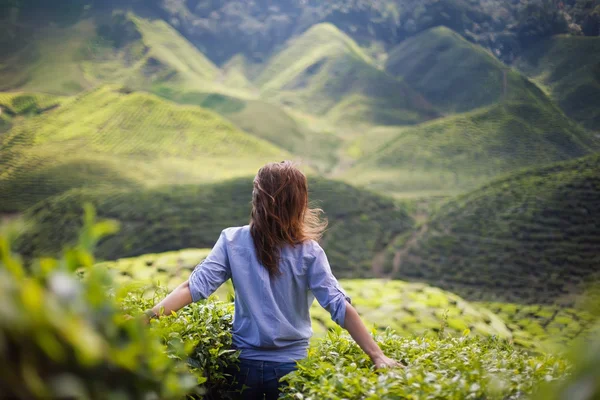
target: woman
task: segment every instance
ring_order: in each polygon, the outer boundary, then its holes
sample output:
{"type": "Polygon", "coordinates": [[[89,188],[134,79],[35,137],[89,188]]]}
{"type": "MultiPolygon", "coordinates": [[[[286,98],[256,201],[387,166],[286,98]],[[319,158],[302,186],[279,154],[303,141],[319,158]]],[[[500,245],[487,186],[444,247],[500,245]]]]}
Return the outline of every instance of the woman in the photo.
{"type": "Polygon", "coordinates": [[[250,226],[225,229],[207,258],[195,269],[187,280],[147,313],[150,318],[175,311],[191,303],[207,298],[222,284],[231,278],[235,289],[235,309],[232,335],[234,348],[240,351],[239,371],[234,372],[237,388],[246,387],[241,397],[245,399],[274,399],[278,397],[279,379],[295,369],[295,362],[306,357],[312,331],[309,310],[314,298],[329,312],[336,323],[345,328],[378,368],[400,365],[386,357],[372,338],[331,271],[326,255],[317,242],[326,226],[320,219],[321,210],[308,208],[308,186],[306,176],[289,161],[267,165],[260,169],[254,181],[250,226]]]}

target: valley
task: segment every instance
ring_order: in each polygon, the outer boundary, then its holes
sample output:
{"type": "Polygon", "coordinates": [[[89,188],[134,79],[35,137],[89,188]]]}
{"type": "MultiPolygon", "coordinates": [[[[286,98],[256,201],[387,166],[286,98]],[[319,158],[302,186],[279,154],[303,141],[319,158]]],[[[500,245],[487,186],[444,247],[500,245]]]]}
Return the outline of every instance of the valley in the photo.
{"type": "MultiPolygon", "coordinates": [[[[323,210],[329,224],[321,241],[332,269],[370,329],[394,355],[414,345],[435,349],[430,356],[462,380],[408,366],[417,378],[382,375],[381,382],[316,301],[310,310],[314,334],[306,369],[295,376],[286,398],[336,391],[340,398],[360,398],[361,383],[371,388],[374,398],[442,398],[442,387],[457,398],[518,398],[533,393],[533,382],[561,380],[568,362],[555,358],[594,341],[599,315],[594,297],[600,277],[600,6],[591,0],[502,2],[498,1],[400,0],[265,3],[261,2],[161,0],[110,2],[76,0],[56,8],[31,0],[0,5],[0,241],[0,276],[10,280],[10,292],[37,281],[35,299],[57,295],[45,288],[48,271],[80,271],[81,285],[107,303],[134,313],[164,290],[177,287],[208,254],[224,227],[248,225],[254,175],[265,163],[292,159],[308,177],[310,204],[323,210]],[[519,370],[518,382],[494,381],[494,372],[513,362],[519,370]],[[453,370],[454,350],[481,368],[472,374],[453,370]],[[354,366],[321,364],[329,351],[344,355],[354,366]],[[316,387],[311,367],[329,387],[316,387]],[[96,232],[88,225],[96,217],[100,222],[96,232]],[[99,295],[108,281],[110,294],[99,295]]],[[[173,327],[160,325],[159,334],[198,341],[185,325],[208,313],[218,318],[202,332],[214,346],[224,346],[234,290],[230,281],[209,300],[172,316],[173,327]]],[[[223,369],[222,353],[197,355],[201,372],[223,369]]],[[[54,336],[37,338],[41,351],[54,356],[54,336]]],[[[219,375],[197,383],[210,392],[219,375]]],[[[14,297],[15,308],[36,306],[14,297]]],[[[414,350],[412,362],[429,357],[414,350]]],[[[2,360],[2,327],[0,322],[0,365],[2,360]]]]}

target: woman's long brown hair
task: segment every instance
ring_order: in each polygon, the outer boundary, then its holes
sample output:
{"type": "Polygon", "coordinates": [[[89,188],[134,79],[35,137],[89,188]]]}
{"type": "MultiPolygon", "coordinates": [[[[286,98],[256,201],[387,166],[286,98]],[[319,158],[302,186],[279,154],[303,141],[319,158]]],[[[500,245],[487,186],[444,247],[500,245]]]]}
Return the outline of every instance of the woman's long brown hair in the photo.
{"type": "Polygon", "coordinates": [[[284,161],[280,163],[270,163],[260,169],[254,180],[250,229],[253,239],[258,259],[272,277],[280,274],[279,264],[281,248],[287,244],[292,246],[310,240],[319,240],[327,225],[327,221],[320,218],[323,210],[309,207],[308,196],[308,185],[306,177],[292,162],[284,161]]]}

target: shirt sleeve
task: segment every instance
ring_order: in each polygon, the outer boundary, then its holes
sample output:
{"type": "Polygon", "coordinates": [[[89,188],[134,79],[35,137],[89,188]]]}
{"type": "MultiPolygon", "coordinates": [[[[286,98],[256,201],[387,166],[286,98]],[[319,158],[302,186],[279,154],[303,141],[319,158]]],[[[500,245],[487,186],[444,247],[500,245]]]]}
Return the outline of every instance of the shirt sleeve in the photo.
{"type": "Polygon", "coordinates": [[[309,288],[321,306],[331,314],[332,320],[342,327],[344,327],[345,316],[346,312],[346,300],[351,304],[351,300],[340,286],[339,283],[332,273],[328,260],[324,251],[318,244],[315,244],[315,257],[313,262],[308,266],[308,284],[309,288]]]}
{"type": "Polygon", "coordinates": [[[194,302],[207,298],[226,281],[231,277],[231,271],[227,251],[224,230],[220,236],[217,242],[205,260],[198,265],[191,274],[189,278],[189,286],[192,298],[194,302]]]}

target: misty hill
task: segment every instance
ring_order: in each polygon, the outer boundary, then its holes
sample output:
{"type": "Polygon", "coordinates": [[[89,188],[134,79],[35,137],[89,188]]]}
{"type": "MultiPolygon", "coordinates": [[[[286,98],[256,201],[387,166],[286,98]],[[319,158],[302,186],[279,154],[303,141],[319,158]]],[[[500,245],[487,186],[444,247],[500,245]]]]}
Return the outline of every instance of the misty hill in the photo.
{"type": "Polygon", "coordinates": [[[539,43],[524,53],[516,63],[517,67],[545,87],[567,115],[580,122],[586,127],[596,131],[600,131],[600,37],[586,37],[556,36],[539,43]]]}
{"type": "MultiPolygon", "coordinates": [[[[600,243],[600,155],[592,155],[587,157],[542,168],[526,170],[495,181],[449,202],[418,232],[409,240],[410,244],[404,250],[396,251],[392,245],[389,251],[390,265],[392,257],[396,257],[391,274],[396,278],[426,281],[460,294],[465,298],[524,303],[553,303],[572,304],[579,292],[600,273],[600,255],[597,250],[600,243]]],[[[407,243],[406,237],[395,244],[407,243]]]]}
{"type": "Polygon", "coordinates": [[[0,187],[2,211],[21,210],[41,199],[76,187],[104,185],[131,186],[206,182],[253,173],[266,162],[289,156],[285,151],[243,132],[213,112],[195,106],[181,106],[144,93],[131,93],[109,85],[66,100],[57,108],[22,120],[0,138],[0,187]]]}
{"type": "Polygon", "coordinates": [[[218,68],[166,22],[159,20],[151,21],[136,17],[132,14],[118,13],[111,17],[100,14],[95,18],[85,19],[69,26],[47,26],[34,33],[23,48],[11,54],[0,69],[0,90],[12,89],[59,94],[75,94],[105,82],[126,84],[134,88],[146,88],[152,85],[168,84],[172,86],[199,87],[217,89],[223,89],[212,83],[219,73],[218,68]]]}
{"type": "Polygon", "coordinates": [[[261,88],[263,97],[310,114],[323,116],[335,124],[346,125],[361,123],[365,124],[398,125],[415,124],[437,116],[435,109],[420,95],[403,83],[377,68],[372,61],[358,46],[352,39],[331,24],[322,24],[311,27],[308,31],[292,40],[278,53],[270,59],[256,81],[256,85],[261,88]]]}
{"type": "MultiPolygon", "coordinates": [[[[75,239],[82,223],[83,202],[89,202],[96,206],[99,217],[118,220],[121,225],[120,231],[104,241],[96,248],[99,258],[108,259],[181,249],[192,247],[212,247],[222,229],[231,226],[239,226],[247,224],[249,220],[253,176],[212,184],[167,186],[151,189],[129,190],[76,190],[42,201],[26,212],[32,228],[21,240],[24,253],[49,254],[75,239]]],[[[310,199],[324,210],[329,221],[329,227],[322,241],[332,267],[340,277],[372,277],[371,260],[375,253],[385,248],[395,236],[408,231],[413,225],[412,219],[390,199],[367,191],[363,191],[340,182],[311,178],[309,183],[311,190],[310,199]]]]}
{"type": "Polygon", "coordinates": [[[532,96],[538,96],[542,94],[522,77],[513,71],[485,49],[469,42],[455,32],[445,27],[437,27],[407,39],[391,50],[386,63],[386,70],[391,74],[402,79],[436,106],[447,112],[463,112],[493,104],[503,100],[527,99],[532,96]],[[506,99],[504,89],[504,73],[506,73],[506,99]]]}

